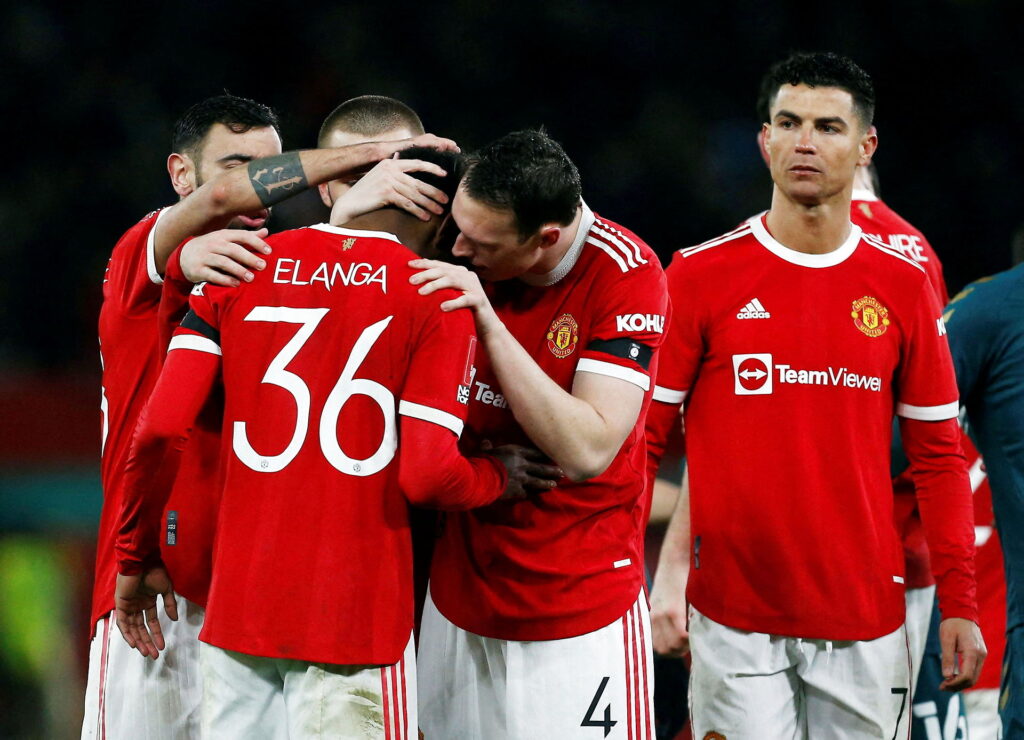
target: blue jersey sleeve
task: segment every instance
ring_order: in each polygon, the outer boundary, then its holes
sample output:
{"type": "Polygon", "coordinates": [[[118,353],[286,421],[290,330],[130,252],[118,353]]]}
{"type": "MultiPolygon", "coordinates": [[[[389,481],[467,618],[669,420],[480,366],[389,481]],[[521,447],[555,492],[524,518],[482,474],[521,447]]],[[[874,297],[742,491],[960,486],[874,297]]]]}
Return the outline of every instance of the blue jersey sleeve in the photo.
{"type": "Polygon", "coordinates": [[[993,292],[983,288],[992,278],[984,278],[969,285],[956,295],[947,307],[943,317],[947,327],[949,342],[954,363],[961,402],[966,404],[968,398],[976,389],[984,387],[992,351],[996,345],[1001,323],[1001,306],[993,302],[993,292]]]}
{"type": "Polygon", "coordinates": [[[970,285],[950,303],[947,313],[948,333],[962,399],[967,411],[971,435],[984,459],[992,491],[992,501],[1006,565],[1007,587],[1007,631],[1024,625],[1024,539],[1018,535],[1024,528],[1024,420],[1024,264],[970,285]]]}

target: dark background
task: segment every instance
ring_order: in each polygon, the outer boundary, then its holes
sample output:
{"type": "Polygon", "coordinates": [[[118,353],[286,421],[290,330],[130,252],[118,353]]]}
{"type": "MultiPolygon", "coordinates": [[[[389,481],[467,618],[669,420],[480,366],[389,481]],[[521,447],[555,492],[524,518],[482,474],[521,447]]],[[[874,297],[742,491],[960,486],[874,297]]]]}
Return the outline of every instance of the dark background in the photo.
{"type": "MultiPolygon", "coordinates": [[[[644,237],[666,261],[673,250],[719,235],[769,205],[770,182],[755,145],[757,84],[767,65],[794,49],[833,50],[849,55],[875,77],[880,147],[876,157],[885,201],[926,233],[944,263],[950,291],[1011,265],[1011,240],[1024,222],[1022,168],[1024,161],[1024,59],[1015,3],[974,0],[812,3],[733,1],[695,3],[521,2],[238,4],[212,1],[116,5],[15,2],[0,7],[0,89],[6,145],[0,177],[0,737],[71,737],[77,730],[88,628],[85,615],[99,494],[99,369],[96,328],[104,266],[116,239],[146,213],[175,200],[165,169],[172,123],[191,103],[225,90],[270,104],[282,114],[285,149],[313,147],[321,120],[341,101],[366,92],[395,96],[417,109],[428,129],[473,149],[513,129],[544,125],[579,164],[589,205],[644,237]]],[[[271,224],[276,230],[327,216],[314,196],[277,208],[271,224]]]]}
{"type": "MultiPolygon", "coordinates": [[[[3,55],[0,93],[8,126],[13,125],[0,190],[2,234],[0,370],[98,370],[95,324],[104,264],[118,236],[151,209],[174,201],[165,168],[171,123],[189,104],[224,89],[271,104],[283,114],[285,149],[311,147],[321,120],[336,104],[359,93],[389,94],[417,109],[430,131],[454,138],[468,150],[515,128],[543,125],[564,145],[583,173],[585,195],[592,207],[638,232],[662,255],[721,233],[768,204],[771,184],[754,148],[756,83],[768,64],[792,49],[829,49],[848,54],[874,75],[878,92],[879,166],[884,199],[927,234],[945,264],[950,288],[1009,266],[1010,237],[1021,222],[1024,74],[1019,23],[1011,21],[1011,3],[941,0],[882,3],[799,3],[719,2],[646,5],[623,2],[502,2],[477,0],[445,4],[325,3],[303,12],[298,6],[183,2],[125,9],[23,2],[2,10],[3,55]]],[[[274,227],[293,225],[279,215],[274,227]]]]}

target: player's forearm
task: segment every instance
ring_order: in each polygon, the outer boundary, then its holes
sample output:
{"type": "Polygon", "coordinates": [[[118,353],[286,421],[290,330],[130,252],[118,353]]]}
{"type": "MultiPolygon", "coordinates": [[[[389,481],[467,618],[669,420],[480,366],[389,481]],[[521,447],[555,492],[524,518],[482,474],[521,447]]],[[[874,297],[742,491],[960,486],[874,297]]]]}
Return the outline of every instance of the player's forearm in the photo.
{"type": "Polygon", "coordinates": [[[651,504],[648,525],[665,526],[671,521],[679,496],[679,484],[662,478],[654,477],[652,486],[649,481],[651,491],[651,504]]]}
{"type": "Polygon", "coordinates": [[[960,432],[956,420],[933,422],[901,419],[901,430],[904,448],[908,456],[937,586],[940,607],[943,618],[960,617],[977,622],[977,613],[974,562],[974,521],[970,482],[959,440],[960,432]]]}
{"type": "Polygon", "coordinates": [[[159,531],[162,512],[170,495],[180,462],[181,455],[187,435],[183,436],[176,445],[174,436],[165,436],[141,424],[137,430],[126,468],[126,486],[118,523],[118,533],[115,545],[118,563],[118,572],[127,575],[136,575],[158,558],[159,548],[159,531]]]}
{"type": "Polygon", "coordinates": [[[162,514],[179,468],[181,456],[193,424],[209,393],[219,368],[219,357],[208,353],[189,350],[177,350],[170,352],[156,385],[135,427],[132,446],[126,466],[126,486],[118,519],[116,548],[120,572],[128,575],[137,574],[145,562],[157,557],[159,550],[159,531],[162,514]]]}
{"type": "Polygon", "coordinates": [[[517,421],[534,444],[557,464],[570,479],[578,481],[595,477],[606,470],[625,439],[588,401],[579,398],[563,389],[546,374],[500,322],[497,326],[480,335],[487,351],[501,388],[517,421]]]}
{"type": "Polygon", "coordinates": [[[157,268],[162,274],[169,256],[182,240],[226,227],[234,216],[255,212],[272,206],[309,188],[330,180],[346,177],[363,171],[400,147],[394,142],[379,143],[374,142],[338,148],[294,151],[252,161],[245,167],[233,168],[211,179],[174,207],[171,218],[159,226],[154,251],[157,268]]]}
{"type": "Polygon", "coordinates": [[[689,478],[688,471],[684,470],[683,476],[675,504],[663,541],[659,559],[659,569],[663,564],[675,567],[684,567],[689,568],[690,556],[690,505],[689,478]]]}
{"type": "Polygon", "coordinates": [[[464,510],[490,504],[500,496],[506,487],[507,477],[504,467],[496,460],[488,456],[466,458],[459,452],[455,435],[449,430],[427,421],[403,416],[401,431],[402,446],[399,464],[399,482],[409,501],[414,505],[445,510],[464,510]]]}
{"type": "Polygon", "coordinates": [[[373,142],[338,148],[294,151],[250,162],[246,168],[236,168],[222,174],[210,181],[211,213],[223,218],[263,208],[268,208],[311,187],[331,180],[350,176],[363,171],[376,162],[396,150],[395,144],[373,142]]]}

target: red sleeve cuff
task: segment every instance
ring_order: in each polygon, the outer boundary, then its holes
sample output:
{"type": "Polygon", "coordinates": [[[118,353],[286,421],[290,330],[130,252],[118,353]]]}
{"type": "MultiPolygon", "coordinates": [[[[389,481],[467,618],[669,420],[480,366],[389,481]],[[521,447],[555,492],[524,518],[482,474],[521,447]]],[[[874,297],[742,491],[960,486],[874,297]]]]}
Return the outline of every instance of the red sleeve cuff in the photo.
{"type": "Polygon", "coordinates": [[[156,567],[163,567],[163,562],[158,552],[147,556],[137,557],[133,555],[119,554],[118,563],[118,574],[129,576],[139,575],[145,571],[151,570],[156,567]]]}
{"type": "Polygon", "coordinates": [[[169,257],[165,269],[164,278],[165,282],[170,281],[181,283],[188,283],[191,285],[190,281],[185,277],[180,264],[180,254],[183,247],[191,239],[187,239],[174,250],[169,257]]]}

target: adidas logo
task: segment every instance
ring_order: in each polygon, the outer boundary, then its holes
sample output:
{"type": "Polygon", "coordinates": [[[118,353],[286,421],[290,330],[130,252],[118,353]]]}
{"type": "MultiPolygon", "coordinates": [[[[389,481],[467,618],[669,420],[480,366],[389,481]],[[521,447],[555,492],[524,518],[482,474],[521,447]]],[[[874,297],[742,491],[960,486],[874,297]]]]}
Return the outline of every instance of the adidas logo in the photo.
{"type": "Polygon", "coordinates": [[[771,314],[766,310],[758,299],[754,298],[743,307],[736,315],[738,319],[766,319],[771,317],[771,314]]]}

